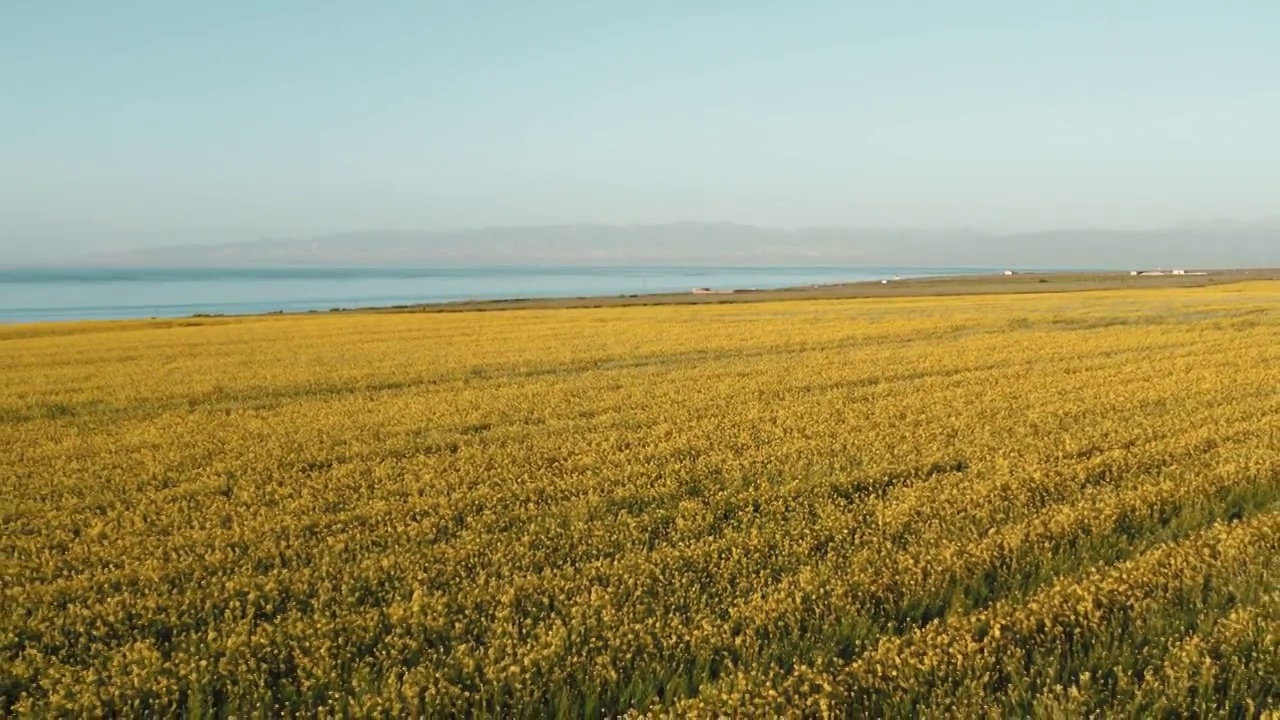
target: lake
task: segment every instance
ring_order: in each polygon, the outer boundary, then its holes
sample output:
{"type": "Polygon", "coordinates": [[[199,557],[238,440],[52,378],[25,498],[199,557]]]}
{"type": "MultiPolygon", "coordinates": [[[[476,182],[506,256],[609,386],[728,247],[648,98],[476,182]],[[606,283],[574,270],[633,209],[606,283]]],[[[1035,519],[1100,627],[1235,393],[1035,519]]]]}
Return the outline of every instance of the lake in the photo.
{"type": "Polygon", "coordinates": [[[559,267],[188,269],[40,269],[0,270],[0,322],[179,317],[201,314],[254,314],[278,311],[293,312],[473,300],[620,295],[687,291],[698,286],[716,289],[778,288],[855,281],[994,272],[986,268],[824,267],[559,267]]]}

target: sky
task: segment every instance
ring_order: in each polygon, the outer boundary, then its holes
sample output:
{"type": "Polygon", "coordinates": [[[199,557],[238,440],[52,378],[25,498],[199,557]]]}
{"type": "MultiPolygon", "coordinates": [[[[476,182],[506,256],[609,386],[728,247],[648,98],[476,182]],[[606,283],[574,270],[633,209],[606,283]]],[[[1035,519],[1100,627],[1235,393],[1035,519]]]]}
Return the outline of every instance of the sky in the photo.
{"type": "Polygon", "coordinates": [[[1253,220],[1280,214],[1280,2],[1152,1],[740,2],[511,2],[286,2],[226,0],[208,3],[4,0],[0,5],[0,260],[27,260],[138,248],[362,231],[588,222],[730,221],[771,226],[968,227],[1004,231],[1077,227],[1146,228],[1214,218],[1253,220]]]}

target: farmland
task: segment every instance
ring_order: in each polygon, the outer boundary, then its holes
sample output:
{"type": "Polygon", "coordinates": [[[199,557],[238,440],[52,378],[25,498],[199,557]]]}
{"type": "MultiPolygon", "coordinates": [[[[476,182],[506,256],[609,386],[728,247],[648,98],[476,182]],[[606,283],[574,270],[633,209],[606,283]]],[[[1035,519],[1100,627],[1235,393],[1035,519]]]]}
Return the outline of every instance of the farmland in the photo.
{"type": "Polygon", "coordinates": [[[435,314],[359,314],[0,327],[0,715],[273,716],[298,712],[360,716],[883,715],[1148,716],[1177,711],[1248,716],[1280,704],[1280,282],[1250,282],[1210,287],[1029,295],[885,298],[435,314]]]}

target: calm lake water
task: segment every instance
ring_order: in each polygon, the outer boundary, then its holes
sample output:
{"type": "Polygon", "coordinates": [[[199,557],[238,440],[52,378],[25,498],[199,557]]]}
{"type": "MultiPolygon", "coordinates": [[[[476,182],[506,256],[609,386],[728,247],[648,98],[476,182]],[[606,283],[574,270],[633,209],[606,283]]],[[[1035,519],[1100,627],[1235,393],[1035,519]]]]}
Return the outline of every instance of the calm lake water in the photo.
{"type": "Polygon", "coordinates": [[[249,314],[283,311],[291,312],[484,299],[593,296],[682,291],[698,287],[718,289],[775,288],[840,282],[992,272],[982,268],[833,267],[547,267],[487,268],[397,268],[165,269],[56,269],[0,270],[0,322],[176,317],[198,314],[249,314]]]}

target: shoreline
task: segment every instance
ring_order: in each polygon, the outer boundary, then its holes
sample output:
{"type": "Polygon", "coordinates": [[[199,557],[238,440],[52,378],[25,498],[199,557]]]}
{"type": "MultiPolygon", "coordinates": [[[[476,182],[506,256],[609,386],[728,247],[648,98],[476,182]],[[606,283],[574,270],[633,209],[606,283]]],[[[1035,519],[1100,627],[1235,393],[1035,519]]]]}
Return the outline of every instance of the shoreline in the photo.
{"type": "Polygon", "coordinates": [[[573,297],[454,301],[383,307],[349,308],[298,313],[270,313],[274,315],[289,315],[479,312],[524,309],[575,309],[616,307],[745,303],[799,300],[899,298],[1084,292],[1126,289],[1191,288],[1263,280],[1280,280],[1280,269],[1266,268],[1190,271],[1186,274],[1138,275],[1120,271],[1072,271],[1018,272],[1012,275],[996,274],[943,275],[883,281],[878,280],[770,289],[739,289],[704,292],[691,289],[683,292],[573,297]]]}
{"type": "Polygon", "coordinates": [[[199,313],[183,315],[125,318],[97,318],[0,321],[0,327],[23,327],[77,323],[114,323],[327,316],[331,315],[484,312],[511,310],[567,309],[773,302],[784,301],[965,296],[1085,292],[1127,289],[1189,288],[1262,280],[1280,280],[1280,267],[1189,271],[1185,274],[1139,275],[1123,271],[1017,271],[1010,275],[999,273],[950,274],[887,280],[868,280],[766,289],[691,288],[685,291],[606,295],[460,300],[381,306],[337,307],[325,310],[278,310],[244,313],[199,313]]]}

